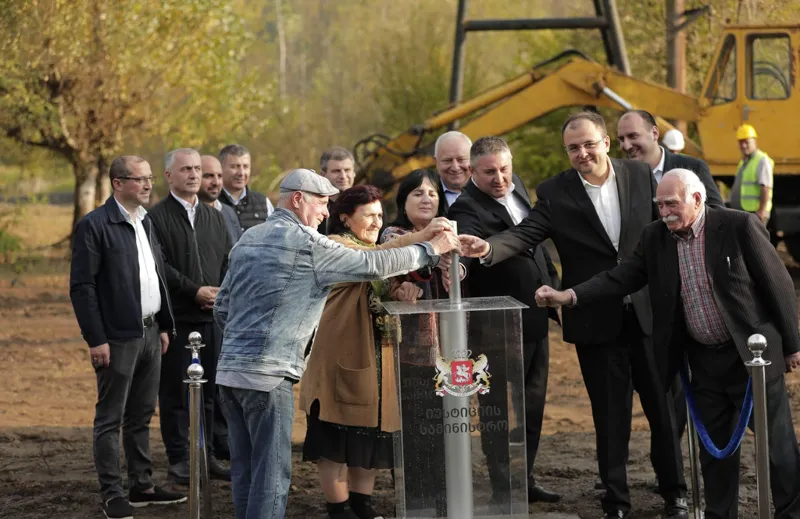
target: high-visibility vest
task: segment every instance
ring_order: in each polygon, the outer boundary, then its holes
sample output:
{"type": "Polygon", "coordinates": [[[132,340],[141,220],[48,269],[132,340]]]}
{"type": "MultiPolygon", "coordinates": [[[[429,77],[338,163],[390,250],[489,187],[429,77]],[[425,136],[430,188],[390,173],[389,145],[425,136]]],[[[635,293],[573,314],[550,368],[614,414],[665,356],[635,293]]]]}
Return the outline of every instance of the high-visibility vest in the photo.
{"type": "MultiPolygon", "coordinates": [[[[742,169],[744,161],[740,161],[737,168],[741,175],[740,192],[740,203],[743,210],[749,212],[754,212],[758,210],[760,205],[761,191],[761,187],[757,182],[757,176],[758,166],[762,160],[768,160],[771,166],[774,167],[774,160],[761,150],[757,150],[751,157],[746,166],[742,169]]],[[[772,205],[772,192],[769,197],[766,208],[767,212],[771,211],[772,205]]]]}

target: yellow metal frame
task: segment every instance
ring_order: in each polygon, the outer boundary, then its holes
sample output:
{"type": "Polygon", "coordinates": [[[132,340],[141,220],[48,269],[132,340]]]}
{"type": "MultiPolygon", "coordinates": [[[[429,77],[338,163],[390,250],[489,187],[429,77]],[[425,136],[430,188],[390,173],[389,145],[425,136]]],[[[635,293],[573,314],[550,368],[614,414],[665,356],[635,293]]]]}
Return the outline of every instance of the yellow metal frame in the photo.
{"type": "Polygon", "coordinates": [[[456,120],[463,120],[460,130],[473,140],[486,135],[503,135],[546,114],[565,107],[591,105],[621,110],[625,108],[601,92],[605,86],[634,107],[646,110],[656,116],[662,134],[672,126],[664,119],[696,122],[703,148],[688,139],[685,152],[705,158],[715,175],[733,175],[740,157],[734,130],[745,121],[753,124],[759,132],[759,146],[775,159],[775,173],[780,174],[800,174],[800,136],[792,126],[795,117],[800,115],[800,85],[796,77],[800,67],[800,25],[779,26],[731,26],[723,31],[699,100],[670,88],[631,77],[582,57],[575,57],[548,71],[534,69],[455,106],[451,106],[373,151],[364,164],[361,173],[370,175],[380,171],[389,172],[399,180],[415,169],[432,167],[435,160],[420,148],[420,132],[431,135],[456,120]],[[786,35],[791,39],[791,96],[784,100],[753,100],[746,97],[746,67],[748,38],[777,34],[786,35]],[[737,90],[736,99],[729,103],[713,106],[706,96],[723,43],[729,34],[736,38],[737,90]]]}

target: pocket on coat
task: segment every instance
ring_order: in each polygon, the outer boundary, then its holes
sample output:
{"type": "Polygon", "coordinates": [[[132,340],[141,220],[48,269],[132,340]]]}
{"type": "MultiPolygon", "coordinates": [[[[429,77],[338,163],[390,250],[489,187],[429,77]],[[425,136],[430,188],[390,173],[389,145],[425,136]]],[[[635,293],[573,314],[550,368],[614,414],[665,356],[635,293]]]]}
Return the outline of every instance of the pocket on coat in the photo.
{"type": "Polygon", "coordinates": [[[336,401],[344,404],[368,406],[374,404],[375,396],[369,389],[371,386],[372,377],[376,376],[375,372],[375,368],[371,367],[360,369],[350,369],[337,364],[336,371],[336,377],[334,391],[334,397],[336,401]]]}

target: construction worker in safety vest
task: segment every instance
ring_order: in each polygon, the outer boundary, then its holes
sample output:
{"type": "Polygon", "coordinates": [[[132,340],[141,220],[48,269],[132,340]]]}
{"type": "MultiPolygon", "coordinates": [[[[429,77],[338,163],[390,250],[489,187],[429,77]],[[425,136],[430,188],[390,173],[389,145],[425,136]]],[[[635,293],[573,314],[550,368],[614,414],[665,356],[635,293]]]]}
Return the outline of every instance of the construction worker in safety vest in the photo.
{"type": "Polygon", "coordinates": [[[769,218],[772,205],[773,172],[774,162],[766,153],[758,149],[756,140],[758,136],[752,125],[744,124],[737,129],[736,135],[743,158],[739,163],[734,183],[731,192],[730,204],[732,208],[755,213],[765,225],[769,218]]]}

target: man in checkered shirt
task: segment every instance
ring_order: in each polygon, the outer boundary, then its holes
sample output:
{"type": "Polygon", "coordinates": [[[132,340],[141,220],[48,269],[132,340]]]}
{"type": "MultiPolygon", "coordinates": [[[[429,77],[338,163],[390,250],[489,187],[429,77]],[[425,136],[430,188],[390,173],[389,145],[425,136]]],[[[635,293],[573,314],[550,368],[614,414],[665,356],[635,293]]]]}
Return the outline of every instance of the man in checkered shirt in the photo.
{"type": "MultiPolygon", "coordinates": [[[[768,347],[764,356],[772,364],[766,368],[767,412],[772,492],[776,518],[800,518],[800,457],[783,375],[800,367],[800,336],[798,332],[798,310],[793,281],[770,242],[767,231],[757,217],[746,212],[705,206],[705,188],[694,173],[679,168],[665,174],[658,187],[656,200],[662,219],[645,228],[633,256],[617,267],[561,293],[545,286],[536,291],[537,303],[541,306],[588,304],[634,292],[649,283],[654,320],[654,345],[669,352],[669,361],[662,374],[668,382],[687,359],[692,373],[691,387],[697,412],[714,444],[721,449],[729,441],[739,417],[748,381],[749,374],[743,362],[753,358],[747,347],[748,336],[758,333],[767,337],[768,347]]],[[[717,460],[703,448],[700,453],[706,498],[705,518],[732,519],[738,517],[739,450],[726,459],[717,460]]]]}

